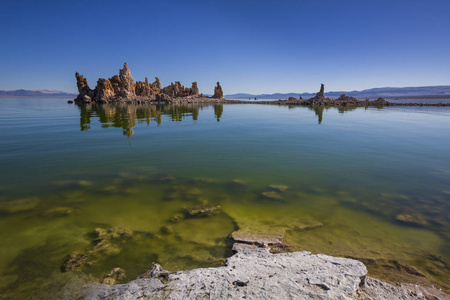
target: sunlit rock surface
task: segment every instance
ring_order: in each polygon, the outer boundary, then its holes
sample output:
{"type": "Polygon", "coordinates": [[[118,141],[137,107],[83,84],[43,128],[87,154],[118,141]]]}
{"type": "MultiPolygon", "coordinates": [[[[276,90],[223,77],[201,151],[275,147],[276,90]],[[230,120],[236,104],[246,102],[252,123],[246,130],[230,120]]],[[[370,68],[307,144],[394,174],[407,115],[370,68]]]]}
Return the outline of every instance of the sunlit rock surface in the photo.
{"type": "Polygon", "coordinates": [[[215,268],[207,268],[169,273],[165,272],[162,277],[159,270],[149,274],[148,278],[134,280],[129,283],[110,287],[104,285],[94,287],[87,299],[212,299],[293,299],[352,299],[358,296],[358,287],[364,280],[367,270],[363,263],[355,260],[333,257],[321,254],[312,255],[308,252],[299,252],[275,254],[271,254],[268,248],[261,248],[244,244],[238,244],[233,248],[238,252],[227,260],[226,266],[215,268]]]}

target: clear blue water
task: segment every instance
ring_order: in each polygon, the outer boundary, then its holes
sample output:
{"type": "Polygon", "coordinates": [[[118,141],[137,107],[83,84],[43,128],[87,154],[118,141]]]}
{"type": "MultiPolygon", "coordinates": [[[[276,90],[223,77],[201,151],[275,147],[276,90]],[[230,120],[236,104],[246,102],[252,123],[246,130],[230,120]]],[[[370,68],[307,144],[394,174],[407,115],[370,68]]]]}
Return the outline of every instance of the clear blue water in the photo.
{"type": "Polygon", "coordinates": [[[249,229],[257,227],[283,234],[292,251],[301,250],[358,258],[368,263],[369,274],[388,280],[435,283],[445,287],[449,285],[450,239],[450,107],[394,107],[345,110],[248,104],[163,106],[136,105],[71,106],[61,99],[0,99],[0,294],[22,298],[32,292],[43,297],[56,297],[62,285],[74,279],[68,275],[87,276],[99,281],[113,268],[122,267],[126,273],[125,282],[145,272],[155,260],[170,270],[222,265],[231,252],[230,234],[240,228],[249,229]],[[174,220],[185,213],[185,207],[220,205],[220,213],[210,217],[174,220]],[[107,250],[98,251],[95,236],[100,230],[118,229],[132,232],[132,237],[112,237],[107,250]],[[89,255],[88,263],[72,272],[61,271],[69,254],[75,252],[89,255]],[[426,276],[415,276],[398,265],[413,267],[426,276]],[[322,225],[310,230],[300,229],[311,222],[322,225]],[[273,185],[284,185],[288,190],[278,191],[273,185]]]}

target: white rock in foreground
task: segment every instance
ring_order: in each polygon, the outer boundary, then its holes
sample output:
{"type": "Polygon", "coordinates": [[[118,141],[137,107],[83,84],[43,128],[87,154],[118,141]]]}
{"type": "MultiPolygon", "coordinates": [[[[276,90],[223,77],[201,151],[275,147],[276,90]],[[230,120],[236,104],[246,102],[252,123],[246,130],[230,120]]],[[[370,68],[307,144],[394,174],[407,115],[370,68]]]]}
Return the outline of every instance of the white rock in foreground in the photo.
{"type": "Polygon", "coordinates": [[[157,271],[151,274],[152,278],[138,279],[125,284],[113,286],[101,286],[90,294],[86,299],[230,299],[353,299],[358,297],[357,292],[359,286],[367,274],[367,270],[364,264],[356,260],[333,257],[321,254],[312,255],[308,252],[298,252],[275,254],[271,254],[267,248],[260,248],[243,244],[235,244],[234,249],[238,252],[227,260],[227,265],[222,267],[197,269],[175,272],[168,275],[159,276],[157,271]]]}

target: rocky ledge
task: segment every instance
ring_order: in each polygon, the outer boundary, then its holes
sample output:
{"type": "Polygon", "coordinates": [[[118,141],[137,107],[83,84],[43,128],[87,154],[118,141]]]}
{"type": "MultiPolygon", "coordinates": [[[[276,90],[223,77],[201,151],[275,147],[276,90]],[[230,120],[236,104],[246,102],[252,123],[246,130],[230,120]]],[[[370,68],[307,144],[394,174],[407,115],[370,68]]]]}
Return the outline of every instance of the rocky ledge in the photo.
{"type": "Polygon", "coordinates": [[[98,79],[95,89],[91,89],[88,84],[87,79],[76,71],[75,75],[79,94],[75,100],[74,98],[75,103],[88,103],[95,102],[99,103],[118,102],[177,102],[182,99],[185,102],[192,102],[195,100],[202,102],[208,102],[217,101],[223,98],[223,93],[219,81],[214,90],[214,96],[211,98],[199,93],[197,82],[193,82],[191,87],[185,87],[178,81],[162,88],[159,78],[155,76],[155,82],[150,83],[147,77],[142,81],[134,81],[127,63],[124,63],[123,69],[119,69],[119,74],[107,79],[102,78],[98,79]]]}
{"type": "Polygon", "coordinates": [[[112,286],[97,286],[95,291],[86,299],[234,299],[290,299],[294,298],[303,299],[352,299],[358,296],[358,287],[364,283],[367,270],[364,264],[356,260],[333,257],[321,254],[313,255],[308,252],[299,252],[271,254],[268,249],[245,244],[235,244],[233,249],[237,252],[227,260],[226,267],[196,269],[171,273],[163,270],[157,263],[138,279],[125,284],[112,286]]]}
{"type": "Polygon", "coordinates": [[[393,285],[367,276],[367,270],[364,264],[357,260],[329,256],[321,254],[313,255],[307,251],[271,254],[270,247],[260,247],[244,243],[235,243],[233,247],[235,254],[227,259],[226,266],[214,268],[205,268],[174,272],[164,271],[159,264],[154,264],[152,268],[135,280],[126,284],[116,285],[94,284],[85,289],[83,298],[88,299],[230,299],[408,299],[449,299],[448,295],[432,287],[425,287],[409,284],[399,284],[393,285]]]}

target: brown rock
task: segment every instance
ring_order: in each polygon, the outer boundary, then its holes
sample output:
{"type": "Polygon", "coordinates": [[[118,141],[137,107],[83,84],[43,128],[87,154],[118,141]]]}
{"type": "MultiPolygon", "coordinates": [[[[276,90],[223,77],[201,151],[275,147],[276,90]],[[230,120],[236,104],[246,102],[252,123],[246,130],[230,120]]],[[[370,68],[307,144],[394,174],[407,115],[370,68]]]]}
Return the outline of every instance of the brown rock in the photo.
{"type": "Polygon", "coordinates": [[[75,75],[77,82],[77,86],[79,94],[80,97],[80,95],[82,96],[86,95],[90,97],[91,97],[92,93],[92,91],[89,86],[87,82],[87,79],[85,78],[77,72],[76,71],[75,75]]]}
{"type": "Polygon", "coordinates": [[[136,96],[135,91],[135,83],[131,75],[131,73],[128,67],[127,63],[124,63],[123,69],[119,69],[119,75],[117,75],[113,76],[110,80],[114,89],[114,91],[115,95],[123,98],[130,99],[131,99],[136,96]]]}
{"type": "Polygon", "coordinates": [[[179,81],[174,82],[176,83],[170,83],[172,84],[162,89],[162,93],[166,94],[171,97],[177,98],[178,97],[186,97],[191,95],[191,88],[184,87],[179,81]]]}
{"type": "Polygon", "coordinates": [[[169,95],[162,93],[160,93],[155,96],[156,101],[164,102],[168,102],[173,100],[172,99],[169,95]]]}
{"type": "Polygon", "coordinates": [[[356,102],[360,101],[356,98],[343,94],[339,96],[336,100],[341,101],[354,102],[356,102]]]}
{"type": "Polygon", "coordinates": [[[69,256],[62,266],[62,270],[63,272],[74,271],[80,269],[86,262],[88,258],[88,254],[81,254],[73,253],[69,255],[69,256]]]}
{"type": "Polygon", "coordinates": [[[215,87],[214,92],[213,98],[215,98],[219,99],[223,98],[223,91],[221,87],[219,82],[217,82],[217,86],[215,87]]]}
{"type": "Polygon", "coordinates": [[[218,205],[217,206],[203,207],[198,207],[186,208],[186,212],[188,216],[193,217],[200,217],[209,216],[217,212],[222,207],[218,205]]]}
{"type": "Polygon", "coordinates": [[[113,87],[110,81],[111,80],[103,79],[105,78],[101,78],[97,81],[97,85],[94,91],[94,98],[97,100],[107,100],[105,99],[113,98],[115,95],[113,87]]]}
{"type": "Polygon", "coordinates": [[[372,103],[377,106],[384,106],[389,103],[390,102],[388,102],[384,99],[380,97],[381,98],[377,98],[379,99],[373,101],[372,103]]]}
{"type": "Polygon", "coordinates": [[[197,82],[193,82],[192,85],[190,93],[190,95],[197,96],[199,96],[199,90],[197,84],[197,82]]]}

